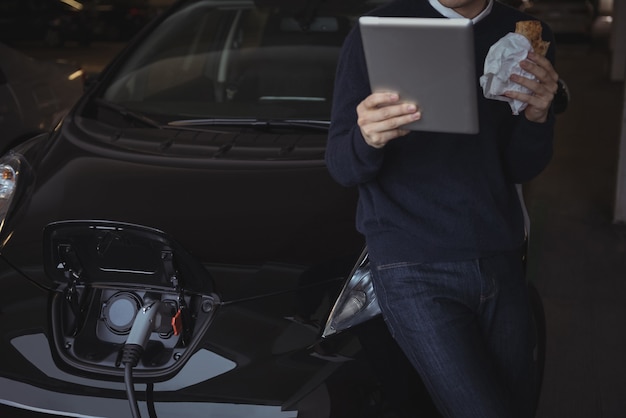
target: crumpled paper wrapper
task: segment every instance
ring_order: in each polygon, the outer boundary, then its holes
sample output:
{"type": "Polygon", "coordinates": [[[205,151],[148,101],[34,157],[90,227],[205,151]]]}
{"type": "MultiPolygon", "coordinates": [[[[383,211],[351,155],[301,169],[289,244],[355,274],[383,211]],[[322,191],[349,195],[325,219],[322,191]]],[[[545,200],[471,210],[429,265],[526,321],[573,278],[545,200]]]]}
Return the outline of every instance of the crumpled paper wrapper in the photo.
{"type": "Polygon", "coordinates": [[[510,78],[512,74],[518,74],[527,78],[534,79],[535,77],[521,68],[519,64],[523,60],[527,58],[528,52],[532,50],[531,42],[524,36],[518,33],[510,32],[493,45],[491,47],[484,62],[484,73],[480,78],[480,84],[486,98],[509,102],[513,114],[517,115],[527,107],[526,103],[503,96],[505,91],[518,91],[528,94],[532,93],[529,89],[511,81],[510,78]]]}

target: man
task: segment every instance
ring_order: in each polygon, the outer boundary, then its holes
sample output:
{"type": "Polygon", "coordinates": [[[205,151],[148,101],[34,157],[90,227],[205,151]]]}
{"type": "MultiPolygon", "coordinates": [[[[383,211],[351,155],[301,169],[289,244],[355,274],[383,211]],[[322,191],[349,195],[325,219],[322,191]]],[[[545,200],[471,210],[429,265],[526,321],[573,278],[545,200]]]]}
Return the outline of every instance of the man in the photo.
{"type": "MultiPolygon", "coordinates": [[[[401,126],[420,119],[422,110],[413,103],[407,103],[395,92],[371,93],[359,30],[355,28],[345,41],[338,67],[326,161],[331,174],[340,184],[359,187],[357,227],[366,237],[376,293],[388,328],[424,381],[441,414],[448,417],[506,418],[532,416],[536,397],[532,353],[534,342],[521,254],[524,238],[523,216],[515,185],[529,181],[543,170],[551,158],[554,120],[551,104],[557,89],[558,76],[553,67],[554,43],[549,28],[543,25],[543,39],[551,42],[547,58],[531,52],[521,65],[532,77],[511,76],[511,81],[528,88],[531,93],[507,92],[506,97],[528,103],[524,111],[515,116],[507,102],[487,99],[481,94],[478,100],[480,132],[475,135],[410,132],[401,126]]],[[[396,0],[373,11],[371,15],[438,18],[470,18],[474,23],[476,64],[480,75],[489,48],[509,32],[515,32],[515,22],[534,18],[492,0],[396,0]]],[[[441,77],[455,77],[452,69],[441,77]]]]}

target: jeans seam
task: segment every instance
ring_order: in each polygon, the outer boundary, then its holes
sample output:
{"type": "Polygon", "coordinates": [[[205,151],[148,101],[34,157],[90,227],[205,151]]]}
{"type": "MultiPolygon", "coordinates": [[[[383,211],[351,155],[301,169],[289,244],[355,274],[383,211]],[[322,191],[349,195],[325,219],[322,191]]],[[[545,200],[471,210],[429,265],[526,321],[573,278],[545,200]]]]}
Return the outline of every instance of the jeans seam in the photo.
{"type": "Polygon", "coordinates": [[[478,276],[480,280],[481,286],[479,301],[479,311],[483,308],[484,303],[492,299],[496,296],[498,291],[498,287],[495,279],[493,275],[489,274],[487,279],[490,283],[490,289],[484,289],[483,285],[486,281],[484,278],[485,273],[481,267],[481,263],[479,259],[476,264],[478,276]],[[489,290],[488,294],[485,293],[484,290],[489,290]]]}
{"type": "Polygon", "coordinates": [[[377,265],[376,268],[379,272],[380,271],[388,270],[401,267],[410,267],[422,264],[424,263],[416,262],[396,262],[394,263],[385,264],[377,265]]]}
{"type": "Polygon", "coordinates": [[[491,290],[489,294],[485,294],[481,291],[480,299],[481,303],[485,302],[495,297],[498,291],[498,288],[496,283],[493,277],[488,278],[491,282],[491,290]]]}
{"type": "MultiPolygon", "coordinates": [[[[383,319],[392,337],[395,339],[395,335],[396,333],[394,328],[392,324],[387,317],[386,312],[388,305],[388,297],[387,293],[382,285],[377,286],[376,283],[378,278],[373,276],[373,286],[379,300],[379,304],[383,312],[383,319]]],[[[377,270],[381,271],[380,270],[377,266],[377,270]]]]}

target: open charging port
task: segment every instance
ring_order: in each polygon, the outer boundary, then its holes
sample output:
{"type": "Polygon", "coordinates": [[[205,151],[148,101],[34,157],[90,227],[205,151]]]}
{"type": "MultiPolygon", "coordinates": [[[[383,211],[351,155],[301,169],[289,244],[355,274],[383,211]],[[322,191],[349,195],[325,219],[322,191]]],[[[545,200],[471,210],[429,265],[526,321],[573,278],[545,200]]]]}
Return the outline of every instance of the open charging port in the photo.
{"type": "Polygon", "coordinates": [[[55,352],[62,365],[98,375],[93,377],[124,376],[125,348],[130,345],[141,345],[133,370],[134,378],[151,382],[164,380],[178,371],[192,354],[202,336],[206,331],[219,304],[210,276],[201,264],[163,232],[142,226],[104,221],[69,221],[49,224],[44,231],[44,253],[46,274],[58,287],[51,301],[51,322],[55,352]]]}

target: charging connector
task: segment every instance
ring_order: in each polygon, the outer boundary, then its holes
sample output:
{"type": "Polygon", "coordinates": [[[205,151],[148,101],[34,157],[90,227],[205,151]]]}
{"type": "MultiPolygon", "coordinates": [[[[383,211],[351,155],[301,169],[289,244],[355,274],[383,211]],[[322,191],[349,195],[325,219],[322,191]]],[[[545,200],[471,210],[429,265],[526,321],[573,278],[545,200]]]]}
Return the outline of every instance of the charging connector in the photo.
{"type": "Polygon", "coordinates": [[[125,376],[126,389],[132,412],[134,418],[140,418],[140,415],[134,389],[132,370],[138,363],[140,358],[143,353],[150,338],[151,333],[155,332],[163,332],[171,330],[171,314],[169,314],[171,307],[158,300],[154,301],[148,301],[137,313],[125,344],[122,350],[122,357],[121,362],[125,368],[124,378],[125,376]]]}
{"type": "Polygon", "coordinates": [[[122,362],[124,364],[131,363],[132,367],[136,366],[142,353],[146,346],[152,332],[156,329],[160,327],[163,319],[160,311],[161,301],[152,301],[141,308],[136,315],[128,337],[123,349],[122,362]]]}

